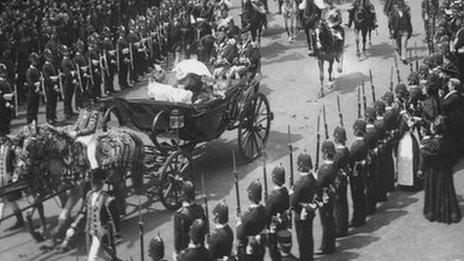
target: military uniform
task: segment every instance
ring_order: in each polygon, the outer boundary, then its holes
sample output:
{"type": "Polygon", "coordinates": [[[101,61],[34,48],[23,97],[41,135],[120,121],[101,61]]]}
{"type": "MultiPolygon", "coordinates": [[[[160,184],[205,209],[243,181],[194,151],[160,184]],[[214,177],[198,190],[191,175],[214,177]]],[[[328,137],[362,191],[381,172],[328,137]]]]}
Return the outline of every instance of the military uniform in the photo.
{"type": "Polygon", "coordinates": [[[334,213],[336,232],[336,237],[342,237],[347,235],[348,231],[348,215],[349,217],[348,208],[347,193],[348,177],[351,171],[349,167],[350,152],[346,146],[341,144],[337,144],[336,149],[336,153],[334,161],[335,164],[338,169],[337,175],[335,181],[337,189],[337,195],[336,199],[334,203],[334,213]]]}
{"type": "Polygon", "coordinates": [[[111,32],[110,32],[108,27],[105,27],[103,35],[104,37],[102,41],[102,49],[105,65],[105,66],[108,71],[105,71],[105,90],[110,93],[114,92],[114,88],[113,84],[114,78],[116,71],[116,64],[117,60],[116,53],[116,49],[111,39],[111,32]]]}
{"type": "Polygon", "coordinates": [[[194,220],[189,229],[189,233],[190,241],[187,248],[178,255],[177,258],[178,261],[196,261],[198,260],[210,261],[214,260],[209,257],[207,249],[204,246],[204,239],[206,232],[206,228],[204,220],[200,219],[196,219],[198,220],[194,220]]]}
{"type": "Polygon", "coordinates": [[[174,248],[176,252],[180,252],[188,247],[189,239],[189,234],[188,236],[189,229],[194,220],[199,219],[206,220],[206,218],[203,207],[197,204],[193,203],[192,204],[184,203],[182,207],[175,213],[173,221],[174,223],[174,248]]]}
{"type": "Polygon", "coordinates": [[[75,77],[78,77],[78,83],[79,85],[76,91],[75,101],[76,103],[76,107],[81,108],[82,106],[82,102],[84,98],[84,92],[85,92],[90,89],[90,85],[89,87],[90,81],[89,68],[87,62],[88,62],[83,52],[83,43],[81,42],[82,43],[82,47],[81,48],[77,48],[73,61],[76,67],[78,75],[75,77]]]}
{"type": "Polygon", "coordinates": [[[87,91],[94,97],[100,97],[104,94],[101,93],[101,86],[102,82],[101,73],[101,68],[100,51],[97,47],[96,43],[94,43],[89,47],[88,51],[89,69],[90,70],[92,70],[92,74],[90,75],[91,79],[90,78],[91,86],[90,84],[91,88],[87,91]]]}
{"type": "Polygon", "coordinates": [[[77,82],[75,76],[77,72],[76,67],[72,60],[69,57],[68,51],[66,50],[61,64],[61,68],[63,75],[63,84],[64,106],[64,112],[67,118],[74,116],[75,112],[74,114],[72,107],[72,99],[77,82]]]}
{"type": "Polygon", "coordinates": [[[208,249],[209,257],[214,260],[220,259],[231,256],[234,238],[233,233],[231,229],[228,224],[228,205],[224,202],[220,202],[214,207],[213,212],[214,217],[215,227],[208,239],[208,243],[209,247],[208,249]]]}
{"type": "Polygon", "coordinates": [[[36,64],[31,64],[29,68],[28,68],[26,72],[27,94],[27,114],[26,116],[27,120],[27,124],[28,124],[35,120],[37,123],[37,118],[39,107],[41,93],[43,86],[41,86],[40,73],[38,69],[36,68],[36,64]]]}
{"type": "Polygon", "coordinates": [[[47,101],[46,106],[46,120],[51,123],[53,123],[57,120],[56,111],[57,101],[60,90],[59,89],[58,72],[55,67],[48,59],[44,64],[42,68],[42,72],[44,80],[45,89],[45,93],[47,101]]]}
{"type": "Polygon", "coordinates": [[[127,89],[129,86],[128,78],[128,74],[130,67],[130,55],[129,44],[123,33],[121,31],[116,43],[117,49],[119,53],[119,61],[118,82],[121,90],[127,89]]]}
{"type": "Polygon", "coordinates": [[[378,179],[379,171],[379,163],[378,159],[377,150],[378,132],[373,123],[371,123],[366,125],[366,131],[365,140],[369,149],[369,151],[366,163],[367,171],[366,194],[366,214],[371,215],[375,213],[377,201],[376,200],[377,196],[376,185],[376,180],[378,179]]]}

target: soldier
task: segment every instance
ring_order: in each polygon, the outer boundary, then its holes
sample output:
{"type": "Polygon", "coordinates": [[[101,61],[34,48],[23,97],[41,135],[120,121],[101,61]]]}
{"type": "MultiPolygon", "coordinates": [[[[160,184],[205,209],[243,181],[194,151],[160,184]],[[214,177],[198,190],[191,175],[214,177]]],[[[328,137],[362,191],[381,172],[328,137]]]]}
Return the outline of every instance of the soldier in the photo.
{"type": "Polygon", "coordinates": [[[305,152],[299,155],[297,161],[297,169],[301,174],[294,187],[294,192],[291,196],[291,207],[294,211],[295,215],[295,226],[299,248],[299,256],[301,261],[308,261],[313,260],[314,249],[313,234],[312,230],[314,215],[315,217],[314,211],[317,206],[313,203],[317,187],[316,179],[312,171],[313,166],[310,155],[305,152]]]}
{"type": "Polygon", "coordinates": [[[131,48],[130,51],[129,56],[130,62],[129,66],[130,78],[130,84],[132,85],[138,82],[138,78],[141,73],[141,64],[139,52],[139,46],[140,38],[137,32],[136,31],[136,25],[134,20],[130,18],[128,28],[129,26],[129,30],[127,38],[131,48]]]}
{"type": "Polygon", "coordinates": [[[33,52],[29,55],[30,66],[26,72],[26,81],[28,89],[27,90],[27,124],[28,124],[35,120],[37,123],[37,118],[39,107],[41,93],[43,86],[41,86],[40,72],[37,68],[39,57],[37,53],[33,52]]]}
{"type": "Polygon", "coordinates": [[[48,49],[44,49],[44,55],[46,60],[42,68],[42,72],[44,80],[45,95],[47,99],[46,108],[46,118],[47,122],[51,125],[55,125],[57,118],[56,113],[57,99],[60,91],[59,86],[58,72],[52,62],[53,60],[52,52],[48,49]]]}
{"type": "Polygon", "coordinates": [[[424,28],[426,35],[424,40],[425,44],[429,42],[433,36],[434,29],[436,16],[438,10],[439,5],[438,0],[422,0],[422,16],[424,23],[424,28]]]}
{"type": "Polygon", "coordinates": [[[262,195],[262,186],[260,182],[256,180],[249,185],[247,190],[250,203],[249,209],[247,211],[239,220],[237,224],[237,238],[239,242],[237,251],[239,260],[253,260],[260,261],[264,260],[265,249],[263,232],[264,234],[270,222],[270,217],[265,208],[261,203],[262,195]]]}
{"type": "Polygon", "coordinates": [[[90,76],[91,88],[87,91],[94,97],[100,97],[104,94],[101,91],[101,83],[102,85],[101,71],[100,62],[101,64],[100,55],[100,51],[98,47],[98,34],[95,33],[89,37],[88,42],[88,46],[89,46],[87,55],[89,62],[89,70],[93,70],[91,72],[89,71],[90,76]]]}
{"type": "Polygon", "coordinates": [[[353,212],[350,224],[351,227],[358,227],[363,226],[366,222],[366,204],[365,185],[366,174],[365,163],[368,152],[368,148],[367,144],[363,138],[366,132],[366,122],[361,119],[357,119],[353,125],[353,132],[355,139],[350,148],[350,163],[352,171],[350,178],[350,183],[353,206],[353,212]]]}
{"type": "Polygon", "coordinates": [[[374,107],[368,107],[366,111],[366,123],[367,121],[366,129],[365,140],[369,149],[367,161],[367,175],[366,200],[366,214],[371,215],[375,214],[376,207],[377,201],[378,196],[377,185],[378,176],[380,175],[379,170],[379,159],[377,153],[378,132],[375,127],[374,122],[376,119],[376,113],[374,107]]]}
{"type": "MultiPolygon", "coordinates": [[[[386,105],[384,117],[385,129],[387,133],[385,146],[386,160],[387,161],[386,165],[389,171],[388,176],[388,180],[386,185],[389,192],[391,192],[394,190],[395,182],[395,168],[393,158],[393,150],[397,145],[399,137],[398,138],[399,118],[399,107],[393,107],[394,99],[393,93],[389,91],[385,93],[382,97],[382,99],[386,105]]],[[[436,103],[436,108],[438,108],[438,100],[436,103]]]]}
{"type": "Polygon", "coordinates": [[[7,79],[7,67],[2,62],[0,65],[0,136],[7,135],[10,131],[10,125],[12,113],[14,92],[13,91],[10,84],[7,79]]]}
{"type": "Polygon", "coordinates": [[[335,252],[335,222],[333,214],[334,205],[333,203],[336,196],[336,188],[334,188],[335,180],[338,169],[334,162],[334,158],[336,154],[334,143],[327,140],[322,145],[321,150],[323,162],[317,171],[318,199],[324,203],[322,207],[319,210],[322,229],[322,240],[321,245],[317,254],[322,254],[326,255],[335,252]]]}
{"type": "Polygon", "coordinates": [[[173,255],[178,255],[181,251],[187,249],[189,242],[189,229],[194,220],[199,219],[206,221],[206,217],[202,206],[195,203],[195,192],[193,184],[190,182],[185,182],[183,188],[181,197],[183,202],[181,207],[175,214],[173,219],[174,227],[174,244],[175,254],[173,255]]]}
{"type": "Polygon", "coordinates": [[[341,12],[339,8],[333,4],[333,0],[326,0],[326,2],[328,6],[328,8],[323,10],[321,16],[322,14],[322,17],[326,22],[334,37],[339,40],[343,40],[344,38],[344,31],[342,27],[341,28],[342,20],[342,16],[341,12]]]}
{"type": "Polygon", "coordinates": [[[232,252],[233,242],[233,233],[228,223],[229,218],[228,213],[229,209],[227,204],[224,202],[220,202],[214,207],[213,212],[214,217],[213,221],[215,224],[214,230],[208,239],[208,251],[210,259],[215,260],[230,256],[232,252]]]}
{"type": "Polygon", "coordinates": [[[68,248],[71,241],[76,234],[77,229],[81,224],[82,222],[86,222],[87,240],[87,244],[91,243],[88,256],[88,261],[98,260],[100,255],[99,253],[101,249],[115,261],[120,260],[117,256],[114,240],[115,226],[114,221],[116,217],[115,203],[114,198],[104,191],[103,187],[107,174],[103,169],[95,169],[91,171],[91,177],[92,189],[86,196],[85,201],[76,219],[66,233],[66,238],[59,247],[64,250],[68,248]]]}
{"type": "Polygon", "coordinates": [[[214,259],[209,258],[207,249],[205,248],[204,243],[207,228],[203,219],[194,220],[189,229],[189,233],[188,233],[190,240],[189,244],[187,249],[181,253],[179,255],[176,260],[179,261],[195,261],[202,260],[207,261],[211,261],[214,259]]]}
{"type": "Polygon", "coordinates": [[[386,127],[385,121],[383,117],[386,111],[386,107],[383,101],[379,100],[374,103],[374,107],[376,112],[376,120],[374,121],[374,125],[377,131],[377,135],[378,139],[377,145],[379,162],[378,164],[379,168],[378,177],[376,183],[376,187],[377,195],[376,200],[380,202],[385,202],[387,199],[387,193],[390,189],[389,187],[390,177],[393,173],[392,164],[393,163],[388,160],[389,156],[386,149],[387,136],[386,127]]]}
{"type": "Polygon", "coordinates": [[[113,84],[116,71],[116,64],[117,60],[116,53],[116,49],[113,43],[111,36],[111,32],[109,27],[105,26],[102,30],[102,34],[103,38],[102,43],[102,49],[105,65],[107,70],[105,73],[105,88],[106,92],[111,93],[115,92],[113,84]]]}
{"type": "Polygon", "coordinates": [[[83,97],[85,92],[90,89],[90,79],[88,63],[87,59],[85,57],[85,48],[84,43],[80,40],[78,40],[75,45],[75,54],[73,60],[77,70],[77,73],[79,88],[77,88],[75,98],[76,108],[83,108],[83,104],[82,104],[84,97],[83,97]]]}
{"type": "Polygon", "coordinates": [[[149,257],[150,255],[152,261],[166,261],[166,259],[164,259],[165,252],[165,248],[164,243],[162,239],[158,234],[155,238],[151,239],[150,243],[149,244],[149,257]]]}
{"type": "Polygon", "coordinates": [[[121,25],[119,28],[119,36],[116,43],[117,49],[118,54],[119,52],[119,63],[118,80],[119,86],[121,90],[127,89],[129,87],[128,78],[128,73],[130,65],[130,55],[129,44],[125,36],[125,30],[124,26],[121,25]]]}
{"type": "Polygon", "coordinates": [[[273,169],[272,174],[272,181],[275,187],[271,192],[268,197],[266,201],[266,208],[268,212],[271,217],[271,222],[269,234],[269,249],[270,255],[272,260],[280,260],[281,257],[277,241],[277,233],[282,230],[286,230],[290,228],[290,224],[289,205],[290,204],[289,193],[286,187],[284,186],[285,182],[285,169],[280,165],[273,169]]]}
{"type": "Polygon", "coordinates": [[[348,207],[347,194],[348,176],[351,172],[349,166],[350,153],[348,149],[345,144],[346,142],[346,132],[343,127],[337,126],[334,130],[333,136],[336,147],[336,154],[334,160],[335,164],[338,169],[336,180],[337,188],[337,195],[336,199],[334,203],[334,212],[336,231],[336,236],[341,237],[346,236],[348,232],[348,207]]]}
{"type": "Polygon", "coordinates": [[[70,58],[69,50],[67,46],[62,46],[63,57],[61,65],[61,69],[63,73],[63,79],[64,111],[67,121],[76,115],[73,110],[72,105],[72,98],[74,94],[75,87],[78,83],[75,77],[77,73],[75,65],[70,58]]]}

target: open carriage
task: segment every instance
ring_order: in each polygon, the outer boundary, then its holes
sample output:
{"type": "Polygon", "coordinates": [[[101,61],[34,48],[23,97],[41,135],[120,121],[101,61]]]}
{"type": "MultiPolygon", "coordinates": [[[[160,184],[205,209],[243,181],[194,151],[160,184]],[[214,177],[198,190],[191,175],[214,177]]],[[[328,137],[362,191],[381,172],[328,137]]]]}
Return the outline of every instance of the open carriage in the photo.
{"type": "Polygon", "coordinates": [[[154,146],[145,146],[145,152],[149,157],[146,163],[147,173],[153,173],[159,177],[159,185],[147,189],[148,194],[156,192],[165,207],[172,210],[180,207],[181,202],[179,197],[182,183],[187,180],[193,180],[194,167],[192,153],[196,145],[219,138],[225,131],[237,129],[238,133],[238,150],[245,159],[250,160],[257,158],[265,147],[269,135],[271,122],[273,117],[268,100],[265,95],[259,92],[259,79],[249,76],[231,83],[223,98],[216,99],[206,103],[190,104],[166,102],[149,99],[135,99],[109,98],[102,101],[105,105],[106,111],[103,117],[102,127],[105,132],[111,128],[112,123],[141,131],[148,135],[154,146]]]}

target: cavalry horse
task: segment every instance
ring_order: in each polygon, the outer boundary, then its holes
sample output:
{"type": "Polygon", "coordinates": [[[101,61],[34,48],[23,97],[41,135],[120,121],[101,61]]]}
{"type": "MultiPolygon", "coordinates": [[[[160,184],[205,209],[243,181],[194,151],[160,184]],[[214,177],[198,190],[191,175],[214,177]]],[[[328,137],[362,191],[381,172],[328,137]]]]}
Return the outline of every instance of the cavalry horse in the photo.
{"type": "Polygon", "coordinates": [[[249,26],[253,41],[257,41],[260,46],[263,27],[267,25],[266,13],[266,9],[263,3],[259,0],[245,0],[243,4],[243,15],[242,13],[243,22],[242,27],[246,27],[249,26]]]}
{"type": "Polygon", "coordinates": [[[354,10],[353,15],[354,28],[356,45],[356,54],[358,57],[361,55],[359,47],[359,34],[361,31],[362,39],[362,54],[365,55],[366,50],[366,46],[367,36],[369,36],[369,45],[372,45],[371,40],[371,33],[375,25],[374,16],[372,8],[374,8],[371,3],[367,0],[361,0],[360,5],[354,10]]]}
{"type": "Polygon", "coordinates": [[[308,55],[314,55],[313,33],[316,26],[316,23],[320,20],[321,16],[321,10],[314,2],[314,0],[304,0],[298,7],[299,11],[299,15],[306,37],[308,49],[308,55]]]}
{"type": "Polygon", "coordinates": [[[291,41],[296,38],[297,34],[297,17],[298,9],[296,0],[283,0],[282,9],[282,14],[284,19],[285,29],[286,30],[289,41],[291,41]],[[289,26],[290,23],[290,28],[289,26]]]}
{"type": "Polygon", "coordinates": [[[335,37],[331,30],[328,26],[325,20],[321,20],[316,24],[316,28],[314,32],[315,48],[316,55],[318,60],[320,84],[320,88],[319,97],[324,97],[324,63],[328,62],[329,66],[328,67],[329,82],[333,83],[333,78],[332,74],[333,70],[333,65],[334,61],[338,61],[338,66],[337,70],[340,74],[343,69],[344,43],[345,35],[343,30],[340,31],[342,40],[335,37]]]}
{"type": "MultiPolygon", "coordinates": [[[[36,202],[42,202],[47,196],[65,193],[65,197],[60,197],[62,210],[59,216],[59,224],[52,233],[54,241],[58,240],[63,237],[66,230],[71,221],[70,216],[71,210],[77,203],[79,199],[85,197],[88,175],[90,169],[101,168],[108,170],[107,182],[112,188],[119,208],[117,213],[124,215],[124,201],[127,172],[130,175],[134,192],[141,193],[143,185],[143,172],[144,146],[140,138],[131,132],[116,129],[105,133],[93,134],[87,145],[73,139],[64,132],[47,125],[37,125],[32,123],[17,137],[17,159],[14,172],[19,180],[31,181],[36,193],[36,202]]],[[[46,229],[43,217],[40,229],[42,234],[46,229]]]]}
{"type": "Polygon", "coordinates": [[[395,40],[397,48],[396,49],[403,63],[407,63],[408,61],[406,55],[407,48],[408,44],[408,41],[411,36],[412,32],[412,28],[410,10],[408,6],[403,3],[402,5],[395,4],[389,14],[390,20],[389,18],[390,23],[389,27],[393,33],[393,39],[395,40]]]}

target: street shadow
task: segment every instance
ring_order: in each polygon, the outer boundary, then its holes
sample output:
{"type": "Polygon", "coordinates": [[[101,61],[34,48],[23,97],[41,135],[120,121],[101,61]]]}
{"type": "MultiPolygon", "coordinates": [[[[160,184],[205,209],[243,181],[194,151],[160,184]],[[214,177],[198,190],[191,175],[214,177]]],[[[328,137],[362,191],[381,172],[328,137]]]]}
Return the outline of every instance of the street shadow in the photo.
{"type": "Polygon", "coordinates": [[[284,55],[283,55],[276,59],[268,60],[262,62],[263,65],[265,65],[277,63],[281,63],[291,61],[295,61],[304,59],[308,57],[308,56],[303,54],[297,53],[292,53],[284,55]]]}
{"type": "Polygon", "coordinates": [[[289,47],[285,45],[276,41],[274,41],[269,44],[261,47],[261,55],[267,59],[271,59],[277,57],[281,54],[285,52],[289,47]]]}
{"type": "Polygon", "coordinates": [[[375,236],[365,235],[352,235],[354,236],[345,237],[337,240],[337,244],[336,251],[330,255],[320,257],[315,260],[325,260],[329,261],[334,260],[355,260],[361,256],[357,253],[350,252],[350,250],[358,249],[358,250],[370,244],[380,240],[380,238],[375,236]]]}
{"type": "Polygon", "coordinates": [[[369,80],[369,76],[359,72],[355,72],[353,73],[347,74],[343,74],[335,79],[335,85],[333,89],[333,91],[337,91],[341,93],[339,94],[344,94],[356,91],[357,86],[360,86],[361,82],[365,82],[369,80]]]}
{"type": "Polygon", "coordinates": [[[367,53],[368,57],[379,57],[383,59],[389,59],[394,57],[395,53],[394,47],[389,43],[385,42],[381,42],[383,43],[373,45],[367,49],[367,53]]]}

